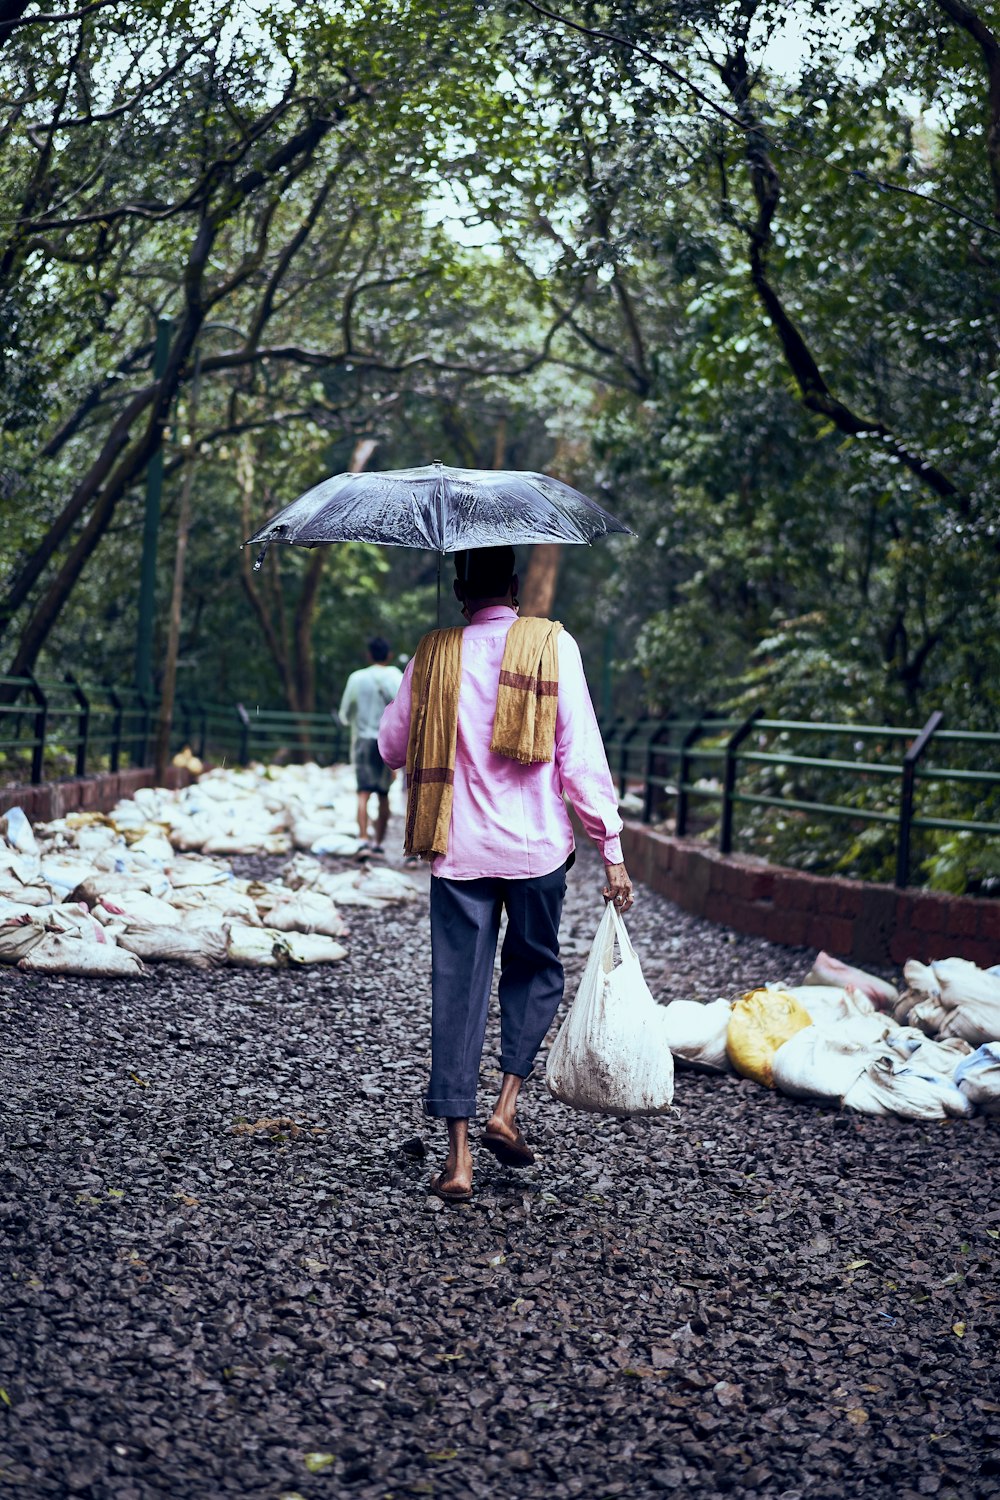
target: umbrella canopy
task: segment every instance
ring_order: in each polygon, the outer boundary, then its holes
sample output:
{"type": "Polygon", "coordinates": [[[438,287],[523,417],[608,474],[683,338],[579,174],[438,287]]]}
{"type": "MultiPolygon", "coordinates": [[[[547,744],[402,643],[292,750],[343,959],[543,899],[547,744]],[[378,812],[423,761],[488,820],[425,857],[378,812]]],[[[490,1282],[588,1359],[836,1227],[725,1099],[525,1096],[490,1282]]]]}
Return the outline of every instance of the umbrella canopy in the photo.
{"type": "Polygon", "coordinates": [[[354,541],[422,548],[444,553],[495,545],[552,542],[588,543],[610,532],[633,534],[632,530],[575,489],[549,476],[532,472],[449,468],[437,462],[429,466],[395,471],[344,473],[325,480],[293,502],[247,540],[262,547],[254,566],[260,568],[268,546],[274,541],[310,547],[329,542],[354,541]]]}

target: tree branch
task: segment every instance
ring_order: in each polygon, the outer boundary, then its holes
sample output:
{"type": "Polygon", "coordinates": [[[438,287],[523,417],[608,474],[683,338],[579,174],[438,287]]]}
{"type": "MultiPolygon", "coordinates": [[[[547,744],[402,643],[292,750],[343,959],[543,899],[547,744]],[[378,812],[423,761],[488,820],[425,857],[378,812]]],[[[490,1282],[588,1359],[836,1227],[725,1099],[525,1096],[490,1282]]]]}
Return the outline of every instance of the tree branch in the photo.
{"type": "Polygon", "coordinates": [[[938,7],[977,43],[982,53],[988,75],[988,120],[986,145],[993,195],[995,217],[1000,221],[1000,40],[989,28],[978,13],[962,0],[936,0],[938,7]]]}
{"type": "Polygon", "coordinates": [[[749,68],[742,43],[727,57],[720,74],[738,109],[757,212],[756,220],[747,227],[751,279],[759,300],[775,329],[787,364],[799,388],[803,404],[849,436],[865,436],[880,439],[882,450],[892,455],[926,485],[944,498],[957,500],[961,511],[968,511],[968,502],[950,478],[901,441],[885,423],[859,415],[832,393],[802,333],[787,312],[768,275],[767,257],[772,237],[772,225],[781,197],[781,180],[769,154],[765,135],[750,100],[749,68]]]}
{"type": "Polygon", "coordinates": [[[529,8],[541,16],[567,28],[597,40],[607,41],[625,49],[662,70],[678,84],[707,106],[716,114],[734,124],[739,124],[739,120],[720,104],[664,59],[649,51],[631,39],[603,29],[589,27],[549,9],[533,0],[520,0],[529,8]]]}

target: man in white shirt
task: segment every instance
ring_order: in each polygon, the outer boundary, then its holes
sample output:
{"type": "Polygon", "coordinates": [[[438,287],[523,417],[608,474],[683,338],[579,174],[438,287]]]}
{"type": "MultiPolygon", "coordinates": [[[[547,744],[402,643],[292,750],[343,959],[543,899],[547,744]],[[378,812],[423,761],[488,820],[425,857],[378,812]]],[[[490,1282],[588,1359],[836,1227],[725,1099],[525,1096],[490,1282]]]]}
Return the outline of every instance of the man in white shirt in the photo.
{"type": "Polygon", "coordinates": [[[351,728],[351,756],[357,779],[359,835],[362,853],[382,854],[389,817],[389,791],[394,775],[379,753],[377,739],[380,720],[385,707],[394,700],[402,680],[402,674],[398,668],[387,663],[389,645],[382,637],[374,637],[367,646],[369,665],[351,674],[346,683],[339,710],[340,723],[351,728]],[[373,839],[369,840],[369,803],[372,793],[378,797],[378,809],[375,821],[373,839]]]}

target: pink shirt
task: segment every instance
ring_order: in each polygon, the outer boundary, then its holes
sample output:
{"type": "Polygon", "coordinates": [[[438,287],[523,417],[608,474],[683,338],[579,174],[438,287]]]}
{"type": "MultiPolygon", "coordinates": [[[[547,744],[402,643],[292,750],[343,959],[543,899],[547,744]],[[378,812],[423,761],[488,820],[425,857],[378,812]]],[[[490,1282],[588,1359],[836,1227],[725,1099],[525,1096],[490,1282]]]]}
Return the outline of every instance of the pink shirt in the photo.
{"type": "MultiPolygon", "coordinates": [[[[574,847],[573,831],[563,798],[564,792],[607,864],[623,861],[619,836],[623,823],[576,641],[564,630],[558,635],[559,683],[554,761],[527,766],[490,751],[501,664],[507,633],[517,616],[511,607],[493,606],[478,611],[463,632],[453,803],[447,853],[434,861],[433,874],[450,879],[500,878],[521,879],[549,874],[566,861],[574,847]]],[[[396,698],[383,712],[378,737],[379,751],[388,766],[405,767],[410,723],[413,662],[409,662],[396,698]]]]}

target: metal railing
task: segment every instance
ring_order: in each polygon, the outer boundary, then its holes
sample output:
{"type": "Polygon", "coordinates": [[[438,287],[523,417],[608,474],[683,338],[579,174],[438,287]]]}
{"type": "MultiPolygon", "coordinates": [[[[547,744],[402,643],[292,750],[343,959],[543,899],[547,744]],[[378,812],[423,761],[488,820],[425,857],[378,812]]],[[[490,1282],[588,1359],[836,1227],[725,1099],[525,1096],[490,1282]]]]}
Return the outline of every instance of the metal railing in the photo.
{"type": "Polygon", "coordinates": [[[760,709],[743,719],[707,714],[636,720],[617,719],[604,727],[605,742],[620,796],[641,796],[641,819],[647,823],[671,822],[678,837],[693,831],[692,820],[715,827],[721,853],[733,850],[738,808],[768,809],[808,821],[836,820],[886,826],[895,832],[895,884],[905,888],[911,881],[913,832],[940,830],[968,833],[985,839],[1000,836],[1000,734],[942,729],[943,716],[935,711],[922,727],[854,724],[770,719],[760,709]],[[960,815],[955,810],[964,802],[973,806],[960,815]]]}
{"type": "MultiPolygon", "coordinates": [[[[63,680],[40,679],[28,674],[17,678],[0,675],[0,782],[5,784],[34,783],[149,764],[160,703],[133,689],[81,683],[69,673],[63,680]]],[[[175,703],[171,739],[171,753],[187,745],[202,759],[247,763],[252,759],[280,756],[329,762],[347,759],[350,733],[327,713],[298,713],[253,705],[210,703],[179,695],[175,703]]]]}

